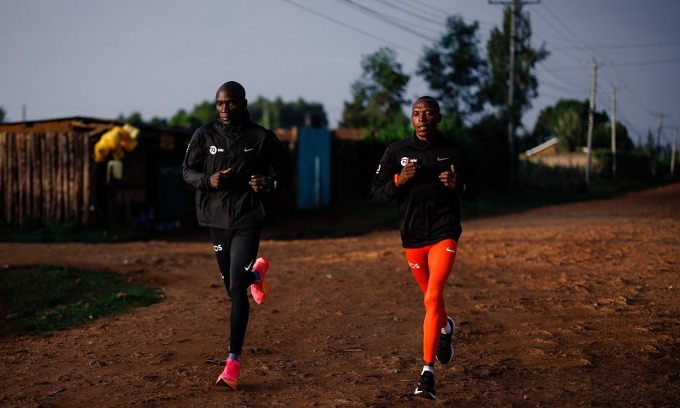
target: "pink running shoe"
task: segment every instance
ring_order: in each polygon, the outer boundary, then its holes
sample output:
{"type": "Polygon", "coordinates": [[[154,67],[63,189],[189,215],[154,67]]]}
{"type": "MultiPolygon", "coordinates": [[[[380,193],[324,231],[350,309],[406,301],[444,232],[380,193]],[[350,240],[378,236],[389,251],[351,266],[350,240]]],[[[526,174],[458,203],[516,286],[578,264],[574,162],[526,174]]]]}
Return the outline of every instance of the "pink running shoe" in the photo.
{"type": "Polygon", "coordinates": [[[228,387],[234,390],[237,390],[237,382],[240,371],[241,366],[239,361],[234,360],[230,358],[227,358],[225,368],[218,378],[215,385],[226,387],[228,387]]]}
{"type": "Polygon", "coordinates": [[[260,257],[255,262],[253,266],[253,270],[256,270],[260,275],[260,281],[251,285],[251,294],[256,303],[261,304],[265,301],[270,291],[269,283],[265,280],[265,276],[268,270],[269,266],[269,262],[264,258],[260,257]]]}

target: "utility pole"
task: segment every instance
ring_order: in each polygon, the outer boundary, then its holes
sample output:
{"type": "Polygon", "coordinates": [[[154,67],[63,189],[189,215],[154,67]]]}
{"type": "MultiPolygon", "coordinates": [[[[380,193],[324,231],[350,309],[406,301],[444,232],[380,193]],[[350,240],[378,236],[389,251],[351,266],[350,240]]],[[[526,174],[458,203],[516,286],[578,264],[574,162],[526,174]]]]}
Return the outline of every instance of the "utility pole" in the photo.
{"type": "Polygon", "coordinates": [[[617,86],[611,84],[611,140],[612,162],[612,175],[615,180],[617,176],[616,148],[616,94],[617,86]]]}
{"type": "Polygon", "coordinates": [[[656,145],[654,148],[654,154],[652,166],[652,174],[655,178],[657,174],[657,167],[661,151],[661,136],[663,125],[663,118],[669,115],[663,113],[659,113],[658,115],[657,138],[656,145]]]}
{"type": "Polygon", "coordinates": [[[673,130],[672,150],[670,168],[671,178],[673,178],[674,174],[674,170],[676,151],[676,143],[678,127],[674,127],[673,130]]]}
{"type": "Polygon", "coordinates": [[[594,117],[595,103],[597,80],[597,71],[604,63],[598,63],[594,58],[592,61],[592,73],[590,94],[590,98],[588,122],[587,145],[587,162],[585,174],[585,182],[589,184],[592,162],[592,136],[594,124],[594,117]]]}
{"type": "Polygon", "coordinates": [[[507,1],[489,0],[489,4],[509,5],[511,10],[510,35],[509,47],[508,88],[507,116],[508,120],[507,131],[507,137],[511,162],[511,179],[515,183],[516,175],[515,150],[514,143],[513,104],[514,100],[515,74],[515,60],[516,54],[515,50],[516,36],[516,23],[517,17],[521,12],[522,6],[526,4],[539,4],[540,0],[529,1],[523,0],[511,0],[507,1]]]}

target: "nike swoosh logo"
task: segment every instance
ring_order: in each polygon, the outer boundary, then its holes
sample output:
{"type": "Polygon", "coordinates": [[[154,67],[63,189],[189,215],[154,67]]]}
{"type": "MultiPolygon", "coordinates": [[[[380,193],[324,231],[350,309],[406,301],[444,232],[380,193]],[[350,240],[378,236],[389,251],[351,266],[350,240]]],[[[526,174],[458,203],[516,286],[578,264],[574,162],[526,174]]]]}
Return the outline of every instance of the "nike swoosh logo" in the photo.
{"type": "Polygon", "coordinates": [[[447,247],[446,250],[447,252],[456,253],[456,250],[451,249],[447,247]]]}
{"type": "Polygon", "coordinates": [[[253,264],[253,260],[251,260],[249,264],[245,268],[246,272],[247,270],[248,272],[253,264]]]}
{"type": "Polygon", "coordinates": [[[246,148],[245,147],[244,152],[248,152],[253,150],[255,148],[249,148],[251,149],[246,148]]]}
{"type": "Polygon", "coordinates": [[[447,160],[451,157],[445,157],[443,158],[437,157],[437,161],[442,161],[447,160]]]}

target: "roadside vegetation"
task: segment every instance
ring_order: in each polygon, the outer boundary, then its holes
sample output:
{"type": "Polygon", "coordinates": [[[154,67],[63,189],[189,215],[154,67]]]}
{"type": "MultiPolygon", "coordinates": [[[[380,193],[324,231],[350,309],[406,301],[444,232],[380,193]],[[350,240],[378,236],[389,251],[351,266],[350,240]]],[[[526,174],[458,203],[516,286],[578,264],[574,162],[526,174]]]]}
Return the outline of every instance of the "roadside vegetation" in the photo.
{"type": "Polygon", "coordinates": [[[83,325],[101,317],[119,314],[135,307],[147,306],[159,302],[162,298],[162,293],[156,289],[127,283],[119,276],[109,273],[89,271],[63,266],[51,265],[23,268],[13,268],[0,264],[0,333],[0,337],[18,334],[28,334],[38,336],[48,335],[55,331],[83,325]]]}

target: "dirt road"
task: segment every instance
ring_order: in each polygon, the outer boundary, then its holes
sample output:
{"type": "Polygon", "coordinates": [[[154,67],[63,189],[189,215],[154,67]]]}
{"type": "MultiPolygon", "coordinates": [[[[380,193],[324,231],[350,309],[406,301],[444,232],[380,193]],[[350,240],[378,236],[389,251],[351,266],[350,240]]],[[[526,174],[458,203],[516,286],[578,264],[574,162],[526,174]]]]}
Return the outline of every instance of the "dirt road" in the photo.
{"type": "Polygon", "coordinates": [[[459,324],[455,336],[456,356],[448,367],[437,366],[437,402],[412,397],[421,366],[422,298],[400,251],[397,231],[376,232],[357,237],[263,242],[260,254],[269,258],[272,295],[264,305],[253,304],[238,392],[229,392],[211,385],[222,368],[214,362],[227,356],[228,306],[210,243],[156,241],[106,245],[60,244],[0,244],[0,266],[57,263],[111,271],[163,289],[165,301],[123,316],[100,319],[85,327],[62,332],[46,338],[13,337],[0,340],[0,407],[388,407],[411,406],[506,407],[619,406],[651,407],[680,406],[680,183],[616,199],[551,207],[513,215],[465,222],[458,257],[446,291],[447,310],[459,324]]]}

